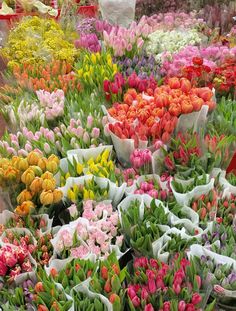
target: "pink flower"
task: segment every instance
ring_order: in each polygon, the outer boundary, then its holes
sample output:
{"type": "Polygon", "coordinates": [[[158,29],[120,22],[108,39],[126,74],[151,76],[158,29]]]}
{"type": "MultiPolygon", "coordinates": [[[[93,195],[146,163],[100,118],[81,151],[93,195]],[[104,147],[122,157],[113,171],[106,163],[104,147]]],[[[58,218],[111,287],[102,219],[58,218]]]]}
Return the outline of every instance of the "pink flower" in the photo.
{"type": "Polygon", "coordinates": [[[133,286],[129,286],[131,287],[128,287],[128,292],[127,290],[128,294],[128,295],[131,300],[136,297],[136,292],[133,286]]]}
{"type": "Polygon", "coordinates": [[[65,229],[66,230],[61,231],[60,236],[63,241],[64,247],[68,248],[72,246],[73,244],[73,237],[72,233],[65,229]]]}
{"type": "Polygon", "coordinates": [[[114,226],[117,226],[119,221],[118,213],[116,213],[118,212],[114,213],[110,216],[109,220],[111,221],[114,226]]]}
{"type": "Polygon", "coordinates": [[[92,127],[93,121],[93,117],[89,115],[87,118],[87,127],[90,128],[92,127]]]}
{"type": "Polygon", "coordinates": [[[191,299],[192,304],[196,305],[200,303],[202,301],[202,297],[201,296],[199,293],[194,293],[192,296],[192,301],[191,299]]]}
{"type": "Polygon", "coordinates": [[[181,291],[181,287],[179,283],[173,283],[173,291],[178,295],[181,291]]]}
{"type": "Polygon", "coordinates": [[[82,258],[86,257],[89,253],[89,249],[86,246],[82,245],[76,248],[71,249],[71,256],[75,258],[82,258]]]}
{"type": "Polygon", "coordinates": [[[121,247],[123,243],[124,237],[122,234],[121,236],[117,236],[116,239],[116,245],[120,248],[121,247]]]}
{"type": "Polygon", "coordinates": [[[163,311],[170,311],[171,309],[171,304],[168,300],[168,302],[164,302],[163,307],[163,311]]]}
{"type": "Polygon", "coordinates": [[[183,301],[179,301],[178,306],[178,311],[185,311],[186,305],[185,301],[181,300],[183,301]]]}
{"type": "Polygon", "coordinates": [[[156,285],[159,290],[159,288],[163,289],[165,286],[163,279],[163,277],[159,275],[158,275],[156,279],[156,285]]]}
{"type": "Polygon", "coordinates": [[[157,288],[155,281],[155,279],[152,279],[148,278],[148,288],[150,293],[152,294],[156,292],[157,288]]]}
{"type": "Polygon", "coordinates": [[[83,137],[83,142],[86,144],[88,144],[90,140],[90,136],[89,136],[88,132],[84,132],[83,137]]]}
{"type": "Polygon", "coordinates": [[[149,303],[149,304],[145,306],[144,311],[155,311],[151,303],[149,303]]]}
{"type": "Polygon", "coordinates": [[[79,222],[76,228],[76,230],[78,235],[78,237],[79,235],[82,240],[86,240],[88,237],[88,233],[87,228],[82,224],[80,223],[79,222]]]}
{"type": "Polygon", "coordinates": [[[4,277],[6,274],[8,269],[6,265],[6,264],[1,261],[0,262],[0,276],[4,277]]]}
{"type": "Polygon", "coordinates": [[[141,303],[141,302],[138,296],[136,296],[131,299],[133,300],[131,300],[134,307],[139,307],[141,303]]]}
{"type": "Polygon", "coordinates": [[[44,150],[46,154],[49,154],[51,151],[51,149],[48,143],[44,143],[44,150]]]}
{"type": "Polygon", "coordinates": [[[193,304],[192,303],[188,303],[186,306],[185,311],[195,311],[195,308],[193,304]]]}
{"type": "Polygon", "coordinates": [[[141,299],[143,300],[147,300],[147,299],[149,296],[149,294],[146,288],[143,287],[141,291],[141,299]]]}
{"type": "Polygon", "coordinates": [[[13,251],[5,251],[3,254],[3,255],[2,259],[5,264],[9,267],[11,268],[15,266],[17,262],[17,259],[13,251]]]}
{"type": "Polygon", "coordinates": [[[110,247],[109,243],[105,242],[101,245],[101,250],[104,254],[110,251],[110,247]]]}
{"type": "Polygon", "coordinates": [[[69,212],[71,217],[75,219],[78,215],[78,213],[77,206],[74,204],[72,204],[69,208],[68,206],[68,210],[69,212]]]}
{"type": "Polygon", "coordinates": [[[20,266],[18,266],[16,267],[10,271],[10,276],[12,280],[13,278],[13,281],[16,277],[17,276],[21,273],[21,269],[20,266]]]}
{"type": "Polygon", "coordinates": [[[100,134],[100,129],[98,128],[93,128],[91,133],[91,137],[96,138],[98,138],[100,134]]]}
{"type": "Polygon", "coordinates": [[[170,158],[169,156],[166,156],[164,160],[165,165],[167,168],[168,169],[171,171],[174,170],[175,166],[173,162],[170,158]]]}
{"type": "Polygon", "coordinates": [[[30,261],[29,260],[25,261],[22,265],[22,270],[26,272],[28,272],[32,271],[32,266],[30,261]]]}

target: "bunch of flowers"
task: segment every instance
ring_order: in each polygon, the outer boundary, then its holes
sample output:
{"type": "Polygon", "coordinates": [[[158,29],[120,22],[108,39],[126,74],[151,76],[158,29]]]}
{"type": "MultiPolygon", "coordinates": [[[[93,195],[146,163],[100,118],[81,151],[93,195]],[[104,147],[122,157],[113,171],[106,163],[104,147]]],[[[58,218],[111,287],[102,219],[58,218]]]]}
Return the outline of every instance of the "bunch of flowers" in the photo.
{"type": "Polygon", "coordinates": [[[137,55],[133,58],[125,57],[127,58],[122,59],[117,62],[118,65],[125,74],[126,76],[130,76],[132,73],[136,73],[140,79],[146,79],[150,76],[153,76],[157,80],[160,76],[160,71],[153,55],[149,56],[148,56],[144,53],[145,54],[137,55]]]}
{"type": "Polygon", "coordinates": [[[7,281],[9,283],[13,282],[17,276],[18,276],[23,273],[27,273],[32,271],[33,267],[29,257],[29,253],[24,248],[20,246],[10,245],[5,245],[0,248],[0,276],[3,277],[3,282],[7,281]]]}
{"type": "Polygon", "coordinates": [[[27,63],[25,64],[45,63],[51,60],[65,60],[72,64],[76,56],[77,52],[73,45],[67,40],[63,31],[55,20],[49,18],[45,23],[45,19],[34,16],[22,20],[10,34],[6,45],[4,49],[2,49],[1,54],[9,60],[8,66],[12,67],[16,64],[27,63]]]}
{"type": "Polygon", "coordinates": [[[84,52],[81,56],[79,60],[75,65],[77,71],[77,75],[79,79],[85,88],[100,88],[103,83],[104,79],[111,79],[118,71],[117,65],[113,63],[111,54],[106,52],[94,53],[84,52]]]}
{"type": "MultiPolygon", "coordinates": [[[[61,259],[67,258],[70,256],[74,258],[86,258],[88,255],[93,254],[98,258],[107,257],[112,250],[113,246],[121,247],[123,242],[123,236],[118,233],[118,215],[114,213],[114,215],[110,209],[110,217],[101,219],[101,221],[95,221],[96,217],[100,219],[99,213],[101,214],[101,210],[100,211],[95,208],[94,212],[89,210],[92,203],[92,201],[89,201],[84,212],[87,218],[80,218],[76,221],[76,225],[71,228],[62,228],[58,233],[56,237],[56,241],[54,245],[54,249],[61,259]],[[93,218],[93,214],[95,215],[93,218]]],[[[98,208],[102,207],[101,204],[98,208]]]]}
{"type": "Polygon", "coordinates": [[[107,101],[111,100],[113,102],[117,101],[122,99],[123,95],[123,92],[128,89],[126,88],[131,88],[136,90],[139,92],[148,91],[149,89],[151,93],[154,91],[157,86],[157,82],[156,81],[152,75],[149,77],[142,77],[138,76],[134,71],[129,77],[125,77],[120,73],[115,74],[114,78],[111,80],[106,79],[103,83],[103,89],[105,93],[107,101]]]}
{"type": "Polygon", "coordinates": [[[113,52],[114,56],[118,57],[127,56],[131,57],[140,52],[144,44],[144,40],[152,31],[152,27],[147,24],[142,18],[137,25],[137,23],[133,21],[128,29],[120,26],[113,26],[111,30],[109,28],[109,32],[105,31],[103,32],[104,42],[105,46],[113,52]]]}
{"type": "Polygon", "coordinates": [[[235,246],[236,242],[236,229],[235,225],[229,226],[226,229],[223,224],[219,224],[215,223],[211,234],[206,234],[202,235],[202,240],[205,245],[206,248],[218,254],[236,259],[236,250],[235,246]]]}
{"type": "Polygon", "coordinates": [[[122,183],[122,175],[120,170],[115,166],[115,162],[111,158],[111,153],[109,149],[105,149],[102,153],[97,156],[96,158],[92,157],[88,160],[81,163],[74,158],[73,163],[68,159],[68,172],[64,172],[61,168],[60,170],[61,176],[60,175],[61,186],[64,186],[67,178],[72,177],[77,177],[85,175],[93,175],[98,177],[107,178],[113,182],[118,184],[122,183]]]}
{"type": "Polygon", "coordinates": [[[177,180],[172,180],[171,183],[174,190],[178,193],[184,194],[188,192],[191,192],[195,187],[199,186],[206,185],[208,182],[206,174],[205,174],[201,176],[197,176],[192,180],[191,180],[189,184],[185,185],[184,185],[180,182],[175,181],[177,180]]]}
{"type": "Polygon", "coordinates": [[[168,50],[169,55],[178,52],[186,46],[189,45],[197,45],[201,43],[202,39],[200,35],[197,30],[193,29],[188,29],[184,31],[176,29],[169,31],[164,30],[160,29],[150,34],[148,37],[149,40],[147,44],[146,49],[148,55],[155,55],[155,59],[160,62],[162,58],[162,53],[167,52],[168,50]]]}
{"type": "Polygon", "coordinates": [[[90,289],[95,292],[103,295],[109,299],[113,306],[113,310],[121,311],[126,309],[124,305],[125,299],[125,291],[122,285],[125,279],[126,275],[126,268],[121,270],[119,263],[116,256],[114,252],[109,255],[107,259],[101,262],[100,263],[98,272],[92,278],[90,285],[90,289]]]}
{"type": "Polygon", "coordinates": [[[54,203],[60,202],[62,198],[62,192],[58,189],[56,189],[56,182],[53,176],[58,170],[59,159],[55,155],[51,155],[48,159],[43,157],[40,153],[33,151],[28,154],[27,158],[20,158],[16,157],[15,160],[17,166],[24,165],[22,170],[21,181],[25,188],[17,197],[17,201],[19,205],[16,207],[15,212],[21,216],[25,216],[32,212],[35,207],[48,206],[54,203]]]}
{"type": "Polygon", "coordinates": [[[198,47],[189,45],[184,48],[179,51],[179,52],[172,55],[167,52],[162,54],[162,63],[161,74],[169,76],[181,76],[183,71],[183,67],[192,66],[192,62],[195,57],[203,60],[203,66],[206,66],[205,69],[209,70],[208,67],[212,70],[214,69],[226,59],[228,58],[235,57],[236,49],[234,48],[228,48],[227,46],[223,46],[211,45],[207,47],[198,47]]]}
{"type": "Polygon", "coordinates": [[[228,225],[232,225],[233,222],[235,217],[236,211],[236,196],[232,194],[231,194],[229,198],[223,198],[219,200],[218,201],[218,205],[216,219],[218,223],[222,223],[226,226],[228,225]]]}
{"type": "Polygon", "coordinates": [[[65,121],[58,124],[59,125],[51,130],[47,127],[43,127],[41,126],[39,130],[34,129],[33,131],[25,127],[16,134],[5,134],[0,143],[0,152],[2,156],[9,157],[13,155],[23,156],[27,156],[32,150],[37,149],[46,156],[50,154],[55,154],[61,157],[66,157],[68,150],[81,148],[84,149],[96,147],[106,142],[109,142],[109,138],[103,134],[103,124],[105,125],[107,117],[101,120],[97,120],[90,115],[87,119],[80,117],[76,119],[71,118],[69,122],[65,121]]]}
{"type": "MultiPolygon", "coordinates": [[[[202,281],[199,275],[195,274],[195,267],[194,263],[187,260],[185,258],[181,259],[181,257],[174,259],[170,265],[158,261],[154,259],[149,260],[144,257],[134,260],[134,275],[131,279],[128,288],[128,296],[132,310],[138,309],[139,310],[151,311],[158,310],[168,311],[173,310],[198,310],[202,301],[202,297],[200,294],[200,290],[202,281]],[[141,277],[142,274],[145,277],[141,277]]],[[[208,310],[213,310],[213,306],[212,308],[208,310]]]]}
{"type": "Polygon", "coordinates": [[[53,254],[53,247],[50,241],[53,237],[53,236],[52,232],[46,232],[46,233],[37,238],[37,247],[34,252],[33,255],[37,263],[41,265],[41,266],[48,265],[51,258],[53,254]]]}
{"type": "Polygon", "coordinates": [[[69,311],[73,303],[73,300],[68,298],[65,293],[64,290],[54,283],[51,278],[47,276],[46,272],[42,269],[40,269],[37,274],[38,280],[32,292],[33,294],[33,304],[37,309],[39,311],[48,311],[52,308],[56,310],[58,310],[69,311]]]}
{"type": "Polygon", "coordinates": [[[208,194],[193,198],[190,203],[190,207],[196,212],[197,212],[199,216],[201,221],[205,222],[212,219],[216,214],[217,208],[218,202],[217,204],[218,198],[217,193],[215,190],[211,190],[208,194]]]}
{"type": "Polygon", "coordinates": [[[24,67],[17,63],[13,68],[13,74],[16,79],[19,86],[23,88],[28,89],[33,91],[42,90],[49,92],[52,92],[58,89],[62,89],[65,94],[70,90],[80,90],[80,84],[79,84],[75,74],[72,70],[71,64],[66,61],[55,60],[53,63],[45,64],[24,64],[24,67]]]}
{"type": "Polygon", "coordinates": [[[141,204],[139,200],[134,199],[130,201],[128,206],[126,210],[121,209],[122,229],[125,235],[126,240],[128,244],[136,251],[141,254],[153,256],[153,250],[152,243],[160,238],[164,233],[161,227],[157,226],[161,224],[164,225],[169,225],[168,215],[161,204],[157,206],[154,199],[150,205],[145,205],[144,214],[142,218],[140,216],[140,206],[141,204]]]}
{"type": "Polygon", "coordinates": [[[96,29],[96,24],[101,22],[102,24],[102,21],[95,19],[97,18],[91,17],[85,17],[78,22],[77,26],[77,30],[79,34],[88,34],[95,33],[96,29]]]}
{"type": "Polygon", "coordinates": [[[15,185],[20,182],[21,173],[20,171],[15,164],[14,159],[10,159],[2,158],[0,160],[0,184],[1,188],[7,188],[15,185]]]}
{"type": "Polygon", "coordinates": [[[24,249],[26,253],[28,252],[31,254],[35,251],[36,247],[35,242],[32,235],[27,233],[23,231],[20,233],[17,231],[13,229],[9,229],[5,230],[1,238],[2,242],[6,244],[9,244],[14,245],[19,247],[20,246],[24,249]]]}
{"type": "Polygon", "coordinates": [[[139,177],[139,176],[134,168],[128,168],[123,170],[123,177],[125,182],[126,182],[128,187],[133,185],[135,180],[139,177]]]}
{"type": "MultiPolygon", "coordinates": [[[[141,149],[143,150],[137,149],[136,149],[131,153],[130,157],[130,161],[132,166],[135,170],[135,171],[139,173],[139,175],[151,173],[152,159],[152,154],[150,150],[146,149],[141,149]]],[[[154,188],[155,187],[151,188],[154,189],[154,188]]],[[[150,188],[149,186],[148,188],[150,188]]]]}
{"type": "Polygon", "coordinates": [[[82,34],[80,35],[80,39],[76,40],[75,43],[76,48],[82,48],[87,50],[93,53],[96,53],[101,51],[101,46],[98,39],[97,35],[93,33],[94,34],[82,34]]]}
{"type": "Polygon", "coordinates": [[[30,231],[38,237],[39,233],[40,229],[43,233],[48,227],[48,223],[46,219],[40,215],[36,216],[30,215],[30,214],[23,217],[16,214],[12,213],[12,217],[7,220],[5,224],[1,224],[0,227],[0,234],[2,234],[5,229],[16,228],[26,228],[30,230],[30,231]]]}
{"type": "Polygon", "coordinates": [[[158,180],[153,177],[144,176],[145,180],[140,182],[141,183],[136,182],[135,184],[137,189],[134,192],[134,194],[147,194],[151,196],[152,198],[162,200],[160,201],[164,201],[168,200],[169,191],[162,189],[161,185],[158,181],[158,180]]]}
{"type": "Polygon", "coordinates": [[[79,204],[85,200],[93,200],[96,198],[97,201],[102,201],[108,199],[109,183],[106,188],[102,188],[101,189],[93,177],[91,180],[86,180],[85,179],[84,184],[76,185],[76,184],[69,188],[67,192],[67,197],[72,203],[76,203],[79,204]]]}
{"type": "Polygon", "coordinates": [[[96,272],[97,264],[89,260],[77,259],[72,259],[66,264],[64,268],[59,271],[54,267],[53,266],[50,270],[50,275],[56,283],[58,283],[62,285],[64,289],[67,294],[70,294],[71,288],[72,288],[79,284],[83,282],[90,277],[92,277],[95,272],[96,272]]]}

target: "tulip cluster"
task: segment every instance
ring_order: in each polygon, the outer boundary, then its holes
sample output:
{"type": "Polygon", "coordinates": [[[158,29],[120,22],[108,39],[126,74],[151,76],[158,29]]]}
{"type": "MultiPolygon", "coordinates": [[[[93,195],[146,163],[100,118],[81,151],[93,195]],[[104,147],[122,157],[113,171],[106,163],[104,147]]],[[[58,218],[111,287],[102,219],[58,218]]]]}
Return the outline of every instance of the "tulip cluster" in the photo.
{"type": "Polygon", "coordinates": [[[38,264],[42,265],[40,266],[48,265],[50,260],[53,255],[53,249],[52,245],[50,241],[53,237],[53,234],[48,232],[46,232],[46,233],[39,237],[37,241],[37,247],[33,255],[35,258],[38,264]]]}
{"type": "Polygon", "coordinates": [[[214,219],[217,209],[217,201],[218,199],[217,194],[215,190],[211,190],[207,195],[201,195],[200,197],[192,199],[191,203],[190,201],[190,206],[194,211],[198,213],[199,216],[201,221],[205,222],[209,219],[214,219]]]}
{"type": "Polygon", "coordinates": [[[137,173],[138,171],[140,175],[150,173],[151,169],[152,161],[152,154],[150,150],[146,149],[141,149],[143,150],[137,149],[136,149],[131,153],[130,157],[130,161],[132,166],[135,170],[137,173]]]}
{"type": "Polygon", "coordinates": [[[113,63],[111,54],[103,52],[99,53],[94,53],[84,52],[81,56],[80,60],[75,64],[77,71],[77,75],[83,86],[87,89],[100,88],[103,83],[104,79],[111,79],[118,71],[117,65],[113,63]]]}
{"type": "MultiPolygon", "coordinates": [[[[89,160],[82,162],[84,163],[77,162],[74,157],[72,164],[68,159],[68,172],[64,172],[61,168],[60,170],[61,174],[60,180],[61,182],[61,186],[64,186],[67,178],[72,177],[78,177],[84,175],[91,175],[99,177],[106,178],[113,182],[118,184],[122,182],[121,174],[120,170],[116,167],[114,162],[110,158],[111,154],[109,150],[105,149],[102,153],[95,158],[95,160],[92,156],[89,160]]],[[[99,132],[99,129],[96,130],[99,132]]]]}
{"type": "Polygon", "coordinates": [[[76,292],[74,289],[73,293],[74,305],[74,310],[77,311],[97,310],[102,311],[106,311],[107,309],[107,308],[102,301],[98,298],[93,298],[86,295],[81,292],[76,292]]]}
{"type": "Polygon", "coordinates": [[[132,247],[139,253],[147,255],[153,256],[153,252],[152,243],[160,238],[164,233],[158,225],[160,224],[165,225],[169,225],[168,216],[164,209],[161,205],[156,206],[156,203],[153,201],[151,205],[146,205],[144,211],[144,215],[142,219],[139,217],[140,213],[140,201],[133,199],[135,200],[130,201],[129,205],[126,210],[121,210],[122,228],[124,233],[127,240],[132,247]]]}
{"type": "Polygon", "coordinates": [[[80,39],[75,41],[75,44],[76,48],[80,48],[85,49],[93,53],[97,53],[101,51],[101,46],[99,42],[98,38],[96,34],[81,34],[80,39]]]}
{"type": "Polygon", "coordinates": [[[151,178],[147,177],[146,176],[145,181],[141,181],[140,184],[136,183],[136,185],[137,189],[134,192],[134,194],[147,194],[151,196],[152,198],[161,200],[162,201],[166,201],[168,197],[168,192],[165,190],[163,190],[160,184],[155,178],[151,178]]]}
{"type": "Polygon", "coordinates": [[[231,225],[233,222],[235,217],[236,211],[236,196],[232,194],[231,194],[229,198],[223,198],[219,200],[218,201],[218,205],[216,219],[218,223],[222,223],[226,225],[231,225]]]}
{"type": "Polygon", "coordinates": [[[97,264],[90,261],[89,260],[73,259],[74,260],[70,261],[66,264],[64,268],[59,271],[55,268],[51,268],[50,273],[50,275],[56,283],[58,283],[62,285],[64,289],[67,294],[70,294],[71,288],[72,288],[81,283],[90,277],[96,272],[97,264]]]}
{"type": "Polygon", "coordinates": [[[56,182],[53,176],[58,170],[59,159],[55,155],[51,155],[48,159],[44,157],[38,152],[33,151],[28,154],[27,158],[23,158],[15,157],[14,159],[17,167],[24,165],[22,172],[21,178],[21,182],[24,184],[25,188],[17,197],[17,201],[19,205],[16,207],[15,212],[21,216],[25,216],[33,212],[34,208],[44,206],[48,206],[54,203],[58,203],[62,198],[62,192],[56,188],[56,182]]]}
{"type": "Polygon", "coordinates": [[[19,233],[16,231],[9,229],[7,229],[1,238],[2,242],[7,244],[11,244],[19,247],[20,245],[21,247],[21,248],[25,250],[26,254],[28,252],[31,254],[35,251],[36,247],[35,242],[34,244],[33,236],[24,232],[20,233],[19,233]]]}
{"type": "Polygon", "coordinates": [[[32,65],[28,64],[23,66],[17,65],[13,67],[13,74],[17,81],[19,85],[23,88],[35,91],[39,90],[43,90],[49,92],[53,92],[58,89],[62,89],[65,94],[70,90],[79,91],[81,87],[77,79],[75,74],[72,70],[71,65],[65,61],[62,62],[58,61],[54,61],[52,64],[50,63],[46,65],[38,64],[32,65]]]}
{"type": "Polygon", "coordinates": [[[90,283],[90,289],[95,292],[103,295],[107,297],[113,306],[113,310],[121,311],[125,309],[122,301],[124,301],[125,292],[122,286],[126,276],[126,267],[122,271],[120,268],[119,263],[114,252],[108,256],[107,260],[100,262],[99,269],[98,273],[94,275],[90,283]]]}
{"type": "Polygon", "coordinates": [[[183,311],[198,310],[203,297],[199,294],[201,286],[201,277],[193,272],[195,267],[193,263],[183,258],[174,259],[170,265],[160,262],[154,259],[149,260],[144,257],[134,260],[134,275],[128,287],[128,296],[133,309],[151,311],[157,310],[164,311],[170,311],[174,310],[183,311]]]}
{"type": "Polygon", "coordinates": [[[64,291],[53,282],[51,280],[47,275],[45,271],[41,269],[40,269],[38,273],[38,280],[39,280],[36,284],[33,291],[34,296],[33,299],[33,304],[37,309],[39,311],[48,311],[52,308],[56,310],[58,310],[69,311],[71,307],[73,302],[71,298],[69,299],[66,295],[64,291]]]}
{"type": "Polygon", "coordinates": [[[4,278],[4,282],[6,281],[10,283],[14,281],[16,277],[23,273],[25,273],[29,272],[33,270],[33,267],[31,262],[29,258],[29,254],[24,248],[20,246],[10,245],[5,245],[0,248],[0,276],[4,278]]]}
{"type": "Polygon", "coordinates": [[[175,181],[177,180],[172,180],[171,183],[174,189],[177,193],[179,193],[183,194],[192,191],[195,187],[208,184],[206,174],[203,174],[205,175],[195,177],[188,185],[184,185],[180,182],[175,181]]]}

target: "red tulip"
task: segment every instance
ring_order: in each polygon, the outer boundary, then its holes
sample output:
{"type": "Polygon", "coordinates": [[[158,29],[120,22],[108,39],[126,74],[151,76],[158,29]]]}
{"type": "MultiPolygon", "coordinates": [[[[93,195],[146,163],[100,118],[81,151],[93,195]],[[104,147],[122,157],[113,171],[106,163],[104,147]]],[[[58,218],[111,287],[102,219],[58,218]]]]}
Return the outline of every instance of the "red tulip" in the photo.
{"type": "Polygon", "coordinates": [[[203,65],[203,58],[199,57],[193,57],[192,61],[194,65],[198,65],[199,66],[203,65]]]}
{"type": "Polygon", "coordinates": [[[200,294],[198,293],[194,293],[192,297],[192,301],[191,299],[192,304],[196,305],[200,303],[202,300],[202,298],[200,294]]]}
{"type": "Polygon", "coordinates": [[[180,82],[178,78],[169,78],[168,81],[168,85],[169,85],[171,89],[179,89],[180,87],[180,82]]]}

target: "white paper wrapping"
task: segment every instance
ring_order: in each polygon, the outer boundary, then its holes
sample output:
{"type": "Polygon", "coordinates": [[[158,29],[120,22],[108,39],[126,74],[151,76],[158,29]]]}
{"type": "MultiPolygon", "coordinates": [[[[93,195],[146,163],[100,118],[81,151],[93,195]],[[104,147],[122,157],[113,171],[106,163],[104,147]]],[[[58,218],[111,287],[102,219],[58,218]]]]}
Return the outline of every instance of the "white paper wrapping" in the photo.
{"type": "Polygon", "coordinates": [[[124,27],[128,27],[131,22],[133,21],[135,16],[135,12],[136,0],[128,0],[130,1],[122,0],[99,0],[99,6],[102,14],[102,18],[107,21],[108,21],[113,24],[122,26],[124,27]]]}

